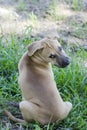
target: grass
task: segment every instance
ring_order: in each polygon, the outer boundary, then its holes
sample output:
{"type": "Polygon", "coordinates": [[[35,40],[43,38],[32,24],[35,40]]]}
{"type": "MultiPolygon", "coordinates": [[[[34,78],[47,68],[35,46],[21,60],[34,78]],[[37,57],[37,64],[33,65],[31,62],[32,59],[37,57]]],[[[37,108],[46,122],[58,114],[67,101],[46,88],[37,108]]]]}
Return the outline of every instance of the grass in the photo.
{"type": "Polygon", "coordinates": [[[72,0],[72,4],[74,11],[79,11],[83,9],[83,5],[82,0],[72,0]]]}
{"type": "Polygon", "coordinates": [[[33,13],[35,12],[31,12],[29,15],[29,17],[32,22],[32,26],[35,28],[37,28],[39,25],[38,17],[33,13]]]}
{"type": "Polygon", "coordinates": [[[24,0],[19,0],[19,2],[17,8],[19,11],[25,11],[26,7],[26,4],[24,0]]]}
{"type": "Polygon", "coordinates": [[[60,5],[59,7],[56,0],[52,0],[50,6],[49,5],[50,12],[50,16],[51,20],[58,21],[64,20],[65,18],[65,16],[60,9],[60,5]]]}
{"type": "Polygon", "coordinates": [[[16,115],[17,110],[14,110],[13,108],[6,105],[6,100],[15,101],[19,102],[21,99],[21,92],[18,86],[18,68],[17,68],[19,60],[27,48],[28,43],[30,43],[36,39],[31,39],[30,34],[32,29],[31,27],[27,27],[22,37],[18,37],[17,35],[13,34],[10,35],[8,40],[3,34],[0,38],[0,105],[0,130],[9,130],[13,128],[14,127],[19,129],[25,128],[25,130],[30,130],[28,129],[35,130],[81,130],[87,130],[87,69],[83,67],[83,62],[86,58],[87,56],[87,52],[80,48],[78,52],[68,52],[71,57],[72,60],[70,65],[66,68],[64,69],[60,69],[54,66],[53,67],[53,71],[55,76],[55,80],[57,84],[59,90],[63,99],[72,102],[73,106],[73,108],[71,112],[68,117],[64,120],[57,123],[50,124],[43,126],[37,123],[31,124],[25,126],[21,126],[18,124],[13,123],[8,120],[3,114],[3,110],[4,108],[11,109],[11,111],[14,111],[14,115],[16,115]],[[27,31],[27,35],[26,33],[27,31]]]}
{"type": "Polygon", "coordinates": [[[78,38],[82,39],[86,39],[87,35],[87,23],[82,24],[84,23],[78,24],[77,22],[73,22],[72,26],[73,32],[73,34],[71,34],[78,38]]]}

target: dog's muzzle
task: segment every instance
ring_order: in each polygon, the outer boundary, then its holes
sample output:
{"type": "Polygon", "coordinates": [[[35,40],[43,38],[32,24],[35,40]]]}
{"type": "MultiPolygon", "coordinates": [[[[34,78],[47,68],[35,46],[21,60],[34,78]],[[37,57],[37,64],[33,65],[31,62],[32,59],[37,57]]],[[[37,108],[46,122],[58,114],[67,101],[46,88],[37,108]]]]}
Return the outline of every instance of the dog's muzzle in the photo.
{"type": "Polygon", "coordinates": [[[66,58],[64,55],[63,57],[59,58],[61,57],[57,57],[56,62],[57,60],[57,64],[54,64],[57,66],[61,68],[63,68],[69,65],[70,63],[70,58],[66,56],[66,58]]]}

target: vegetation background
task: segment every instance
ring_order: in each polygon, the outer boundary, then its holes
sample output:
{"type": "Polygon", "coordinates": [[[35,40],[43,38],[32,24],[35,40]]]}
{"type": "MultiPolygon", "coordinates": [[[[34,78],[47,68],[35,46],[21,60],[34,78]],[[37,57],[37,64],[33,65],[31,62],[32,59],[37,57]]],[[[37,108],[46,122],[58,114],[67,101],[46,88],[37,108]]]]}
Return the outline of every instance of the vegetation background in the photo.
{"type": "Polygon", "coordinates": [[[85,0],[12,0],[0,0],[0,130],[87,130],[87,1],[85,0]],[[19,60],[23,54],[26,50],[28,45],[34,41],[42,38],[51,33],[58,34],[58,38],[60,42],[71,58],[71,63],[68,67],[64,69],[60,69],[54,66],[53,65],[53,70],[55,78],[56,83],[63,99],[72,102],[73,108],[71,112],[68,117],[64,120],[56,123],[50,124],[43,126],[37,122],[23,126],[23,125],[10,121],[4,112],[4,108],[10,110],[14,116],[21,118],[21,114],[19,110],[10,105],[7,101],[14,102],[21,102],[21,92],[18,85],[18,64],[19,60]]]}

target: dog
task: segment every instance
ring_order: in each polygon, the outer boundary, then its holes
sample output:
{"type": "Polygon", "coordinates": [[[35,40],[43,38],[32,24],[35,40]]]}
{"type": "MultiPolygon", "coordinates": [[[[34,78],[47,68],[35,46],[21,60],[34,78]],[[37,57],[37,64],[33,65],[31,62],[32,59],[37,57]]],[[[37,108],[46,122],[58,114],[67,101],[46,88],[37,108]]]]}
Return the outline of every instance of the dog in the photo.
{"type": "MultiPolygon", "coordinates": [[[[37,121],[44,125],[45,124],[52,123],[63,119],[66,118],[72,108],[72,104],[69,102],[64,102],[60,95],[55,82],[51,64],[53,64],[60,68],[63,68],[69,65],[70,61],[70,59],[65,52],[61,46],[57,39],[57,37],[46,37],[39,41],[37,41],[29,45],[27,50],[20,60],[19,65],[18,63],[19,74],[19,78],[18,80],[19,84],[22,94],[22,99],[23,99],[19,104],[20,109],[25,122],[37,121]]],[[[21,122],[20,119],[19,122],[21,122]]]]}

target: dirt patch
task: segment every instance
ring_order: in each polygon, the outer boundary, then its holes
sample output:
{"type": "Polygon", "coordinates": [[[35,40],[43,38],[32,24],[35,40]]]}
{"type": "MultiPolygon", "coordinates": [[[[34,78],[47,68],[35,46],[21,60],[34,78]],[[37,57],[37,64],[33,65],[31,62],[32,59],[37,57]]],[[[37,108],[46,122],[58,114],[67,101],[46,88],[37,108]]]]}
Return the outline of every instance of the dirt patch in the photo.
{"type": "Polygon", "coordinates": [[[3,0],[1,0],[0,3],[0,24],[2,29],[4,33],[19,33],[19,34],[24,30],[26,26],[32,26],[33,28],[33,33],[39,33],[50,30],[52,28],[57,29],[60,25],[60,21],[61,21],[67,17],[68,17],[75,13],[71,10],[70,11],[69,4],[68,6],[65,2],[64,4],[59,1],[47,0],[41,1],[43,0],[29,0],[31,1],[25,0],[27,1],[21,0],[16,0],[10,1],[12,0],[7,0],[6,2],[3,0]]]}
{"type": "MultiPolygon", "coordinates": [[[[74,11],[72,8],[72,2],[69,0],[63,1],[55,0],[54,2],[49,0],[41,1],[43,0],[29,0],[31,1],[25,0],[27,1],[21,0],[6,0],[8,1],[1,0],[0,3],[0,25],[1,29],[0,32],[6,34],[13,33],[22,34],[24,29],[27,27],[31,26],[32,28],[32,34],[33,36],[38,35],[43,37],[52,32],[56,33],[57,32],[62,39],[68,39],[62,41],[71,42],[77,43],[81,42],[81,43],[85,44],[86,36],[87,38],[86,34],[82,34],[85,35],[84,42],[82,36],[81,38],[76,36],[74,32],[78,32],[78,28],[81,26],[84,26],[87,21],[87,13],[82,11],[74,11]],[[79,27],[77,27],[78,25],[79,27]],[[82,24],[84,25],[81,25],[82,24]]],[[[84,5],[86,6],[86,2],[87,1],[83,0],[84,5]]],[[[84,31],[84,30],[85,29],[81,30],[84,31]]],[[[83,28],[85,27],[81,27],[83,28]]]]}

